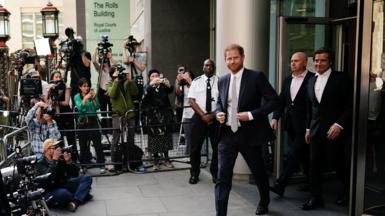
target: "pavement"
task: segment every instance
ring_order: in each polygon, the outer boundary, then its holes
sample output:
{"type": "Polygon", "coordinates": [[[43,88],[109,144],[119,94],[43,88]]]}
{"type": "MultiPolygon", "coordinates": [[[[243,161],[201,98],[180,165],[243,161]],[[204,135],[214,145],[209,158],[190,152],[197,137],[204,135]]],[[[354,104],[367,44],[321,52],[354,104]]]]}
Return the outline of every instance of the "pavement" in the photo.
{"type": "MultiPolygon", "coordinates": [[[[125,173],[113,176],[94,177],[92,189],[93,199],[78,208],[76,212],[70,212],[64,209],[51,209],[51,215],[94,216],[215,216],[214,191],[214,185],[208,172],[204,169],[202,170],[199,183],[195,185],[188,184],[189,172],[187,169],[181,170],[160,172],[151,172],[139,174],[131,173],[125,173]]],[[[314,211],[304,211],[300,209],[301,205],[308,195],[308,193],[295,191],[296,185],[288,187],[284,196],[282,199],[271,193],[271,202],[269,207],[270,211],[268,215],[284,215],[293,216],[297,215],[326,216],[337,216],[348,215],[348,206],[343,207],[336,206],[332,200],[336,197],[331,196],[325,198],[325,208],[314,211]]],[[[234,181],[229,201],[228,212],[228,216],[248,216],[255,215],[255,209],[258,202],[258,193],[256,187],[244,181],[234,181]]],[[[334,187],[327,185],[332,183],[328,182],[325,190],[330,190],[334,187]]]]}

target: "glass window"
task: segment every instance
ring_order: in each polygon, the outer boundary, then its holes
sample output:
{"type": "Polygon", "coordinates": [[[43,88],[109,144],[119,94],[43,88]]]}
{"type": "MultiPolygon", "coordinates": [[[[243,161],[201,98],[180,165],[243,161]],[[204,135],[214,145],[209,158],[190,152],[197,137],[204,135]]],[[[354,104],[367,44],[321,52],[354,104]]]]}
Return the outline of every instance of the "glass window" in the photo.
{"type": "Polygon", "coordinates": [[[372,43],[371,64],[371,68],[369,80],[369,96],[367,127],[367,142],[366,165],[365,188],[364,202],[365,213],[372,215],[382,215],[385,211],[385,156],[385,87],[384,83],[385,77],[385,51],[384,40],[385,36],[384,25],[384,0],[378,0],[373,2],[373,20],[372,43]]]}
{"type": "Polygon", "coordinates": [[[283,16],[289,16],[308,17],[325,17],[326,15],[326,4],[327,0],[281,0],[281,6],[280,15],[283,16]]]}

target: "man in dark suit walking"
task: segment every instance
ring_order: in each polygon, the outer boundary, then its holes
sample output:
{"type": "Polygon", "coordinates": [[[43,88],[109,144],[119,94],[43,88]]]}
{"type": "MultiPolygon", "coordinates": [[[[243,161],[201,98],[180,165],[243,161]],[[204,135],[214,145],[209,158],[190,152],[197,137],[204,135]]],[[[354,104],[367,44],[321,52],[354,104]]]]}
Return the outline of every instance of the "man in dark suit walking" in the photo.
{"type": "Polygon", "coordinates": [[[277,129],[278,121],[283,114],[283,119],[282,123],[283,127],[287,132],[289,138],[288,159],[287,165],[282,173],[271,188],[271,191],[281,196],[283,196],[285,188],[289,183],[292,176],[297,169],[299,164],[302,165],[305,175],[308,176],[309,164],[309,146],[306,144],[304,136],[306,131],[306,108],[308,103],[307,90],[307,85],[310,78],[314,76],[314,74],[307,71],[306,67],[307,65],[307,55],[303,52],[295,52],[291,58],[291,66],[292,74],[285,79],[280,95],[280,106],[274,113],[271,123],[271,127],[275,130],[277,129]]]}
{"type": "Polygon", "coordinates": [[[314,59],[316,75],[309,80],[308,90],[309,104],[307,128],[305,138],[306,142],[310,144],[310,177],[311,197],[302,207],[303,210],[310,210],[319,208],[324,206],[322,194],[322,180],[323,166],[327,161],[336,171],[337,177],[342,181],[344,196],[337,199],[337,204],[342,204],[342,202],[347,200],[348,187],[349,181],[349,170],[344,162],[345,140],[346,136],[351,130],[350,125],[352,109],[352,85],[349,78],[345,73],[333,71],[331,68],[331,55],[329,51],[325,49],[321,49],[314,52],[314,59]]]}
{"type": "Polygon", "coordinates": [[[219,167],[218,176],[218,180],[215,189],[215,195],[217,216],[223,216],[227,215],[227,206],[232,183],[233,168],[239,151],[244,158],[253,175],[260,194],[260,200],[255,214],[259,215],[268,213],[268,206],[270,201],[269,194],[269,184],[262,156],[262,146],[275,138],[268,120],[267,115],[277,108],[279,101],[278,96],[262,72],[254,71],[244,68],[243,64],[245,56],[244,50],[240,45],[232,44],[225,49],[225,61],[231,73],[227,74],[219,79],[218,88],[219,93],[217,102],[216,117],[221,124],[221,133],[219,138],[218,155],[218,163],[219,167]],[[262,99],[265,101],[262,106],[262,99]]]}

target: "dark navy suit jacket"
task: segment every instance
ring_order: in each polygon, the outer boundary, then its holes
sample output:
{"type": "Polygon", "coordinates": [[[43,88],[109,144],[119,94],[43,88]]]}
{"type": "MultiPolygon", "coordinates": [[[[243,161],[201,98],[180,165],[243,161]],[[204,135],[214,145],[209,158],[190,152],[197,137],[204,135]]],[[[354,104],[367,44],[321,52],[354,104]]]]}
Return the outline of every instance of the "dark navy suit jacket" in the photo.
{"type": "MultiPolygon", "coordinates": [[[[241,127],[238,129],[243,131],[249,146],[250,145],[258,145],[263,144],[274,139],[275,137],[268,120],[268,114],[274,111],[279,104],[279,99],[277,94],[268,81],[262,72],[254,71],[245,68],[242,75],[238,102],[238,112],[250,111],[254,119],[250,121],[241,122],[241,127]]],[[[231,74],[229,73],[219,79],[218,85],[219,91],[216,112],[222,112],[226,113],[226,117],[228,116],[227,112],[228,104],[229,87],[231,74]]]]}

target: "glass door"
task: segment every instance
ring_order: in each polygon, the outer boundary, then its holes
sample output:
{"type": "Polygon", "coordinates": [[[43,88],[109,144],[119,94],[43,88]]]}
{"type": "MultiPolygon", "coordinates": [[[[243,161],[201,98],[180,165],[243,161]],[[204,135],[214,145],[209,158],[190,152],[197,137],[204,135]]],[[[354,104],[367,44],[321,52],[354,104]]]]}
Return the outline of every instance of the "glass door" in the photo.
{"type": "MultiPolygon", "coordinates": [[[[353,76],[353,70],[349,63],[349,58],[354,55],[353,41],[346,35],[354,34],[346,28],[354,27],[355,19],[333,20],[329,18],[315,17],[287,17],[281,16],[279,20],[277,55],[277,61],[278,75],[276,80],[278,92],[280,92],[284,79],[291,74],[290,67],[290,59],[292,54],[299,51],[305,52],[308,57],[308,70],[314,72],[313,57],[313,52],[318,49],[326,46],[334,52],[333,66],[335,70],[342,71],[346,71],[353,76]]],[[[288,145],[288,140],[286,132],[280,129],[277,135],[277,144],[275,150],[275,161],[274,172],[276,176],[279,176],[285,166],[286,162],[288,145]]],[[[300,180],[303,176],[299,171],[296,179],[300,180]]]]}

